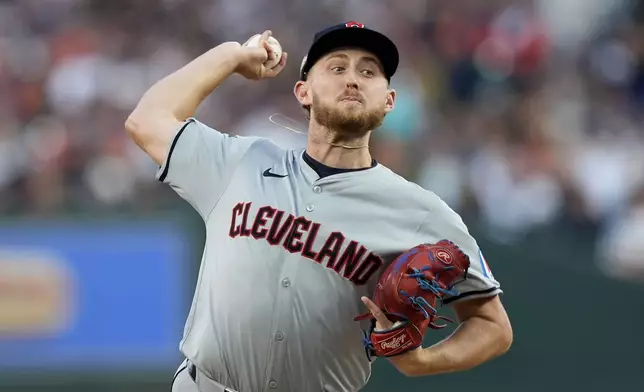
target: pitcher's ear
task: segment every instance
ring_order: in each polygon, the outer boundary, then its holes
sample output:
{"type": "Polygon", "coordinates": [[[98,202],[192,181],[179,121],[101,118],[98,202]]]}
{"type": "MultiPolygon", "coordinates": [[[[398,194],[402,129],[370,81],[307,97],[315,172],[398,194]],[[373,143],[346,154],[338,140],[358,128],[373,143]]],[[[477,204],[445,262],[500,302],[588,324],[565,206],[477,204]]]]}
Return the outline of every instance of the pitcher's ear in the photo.
{"type": "Polygon", "coordinates": [[[386,112],[389,112],[393,110],[395,106],[396,91],[392,89],[388,92],[386,99],[386,112]]]}
{"type": "Polygon", "coordinates": [[[303,106],[309,106],[313,103],[309,93],[309,87],[307,81],[299,81],[295,84],[293,92],[295,96],[299,103],[303,106]]]}

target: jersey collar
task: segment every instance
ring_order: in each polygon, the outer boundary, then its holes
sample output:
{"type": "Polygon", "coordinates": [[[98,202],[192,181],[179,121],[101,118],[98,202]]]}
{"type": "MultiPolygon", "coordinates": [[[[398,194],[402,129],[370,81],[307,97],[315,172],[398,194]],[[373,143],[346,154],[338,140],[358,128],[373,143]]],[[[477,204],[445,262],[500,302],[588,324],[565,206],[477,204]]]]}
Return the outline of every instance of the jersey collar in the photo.
{"type": "Polygon", "coordinates": [[[304,158],[305,148],[296,152],[297,162],[306,179],[311,183],[318,182],[329,182],[342,179],[349,177],[360,176],[367,175],[379,170],[382,166],[380,163],[376,163],[374,167],[353,171],[351,171],[334,174],[327,177],[321,178],[315,170],[308,164],[304,158]]]}

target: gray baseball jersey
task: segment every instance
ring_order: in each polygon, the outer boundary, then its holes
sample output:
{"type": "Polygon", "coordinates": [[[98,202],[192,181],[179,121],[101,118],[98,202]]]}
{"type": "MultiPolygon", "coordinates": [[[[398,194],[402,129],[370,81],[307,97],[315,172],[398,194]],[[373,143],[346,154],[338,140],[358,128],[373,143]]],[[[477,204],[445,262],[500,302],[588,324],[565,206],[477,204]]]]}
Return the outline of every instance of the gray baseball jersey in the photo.
{"type": "Polygon", "coordinates": [[[366,358],[361,329],[368,326],[352,320],[366,309],[359,299],[362,295],[370,296],[380,271],[399,254],[420,243],[433,243],[445,238],[454,241],[472,260],[468,278],[456,288],[461,294],[449,301],[500,294],[500,287],[487,266],[477,244],[458,215],[434,194],[406,180],[380,164],[365,170],[346,172],[322,178],[302,159],[304,150],[286,150],[263,138],[230,136],[212,129],[194,119],[189,119],[177,132],[166,161],[159,170],[156,178],[170,186],[196,209],[205,222],[207,236],[197,284],[180,349],[204,374],[222,384],[242,392],[275,391],[357,391],[365,385],[370,375],[370,363],[366,358]]]}

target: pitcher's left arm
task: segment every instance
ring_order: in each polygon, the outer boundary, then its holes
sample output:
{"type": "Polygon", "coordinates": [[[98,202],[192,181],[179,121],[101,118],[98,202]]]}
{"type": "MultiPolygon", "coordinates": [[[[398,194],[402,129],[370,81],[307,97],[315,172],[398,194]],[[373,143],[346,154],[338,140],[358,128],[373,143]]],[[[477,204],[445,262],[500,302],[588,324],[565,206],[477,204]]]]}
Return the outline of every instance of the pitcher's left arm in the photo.
{"type": "MultiPolygon", "coordinates": [[[[443,340],[429,347],[420,347],[400,355],[387,358],[399,371],[408,376],[421,376],[463,371],[473,368],[504,354],[509,350],[513,340],[513,330],[508,316],[499,296],[502,292],[499,283],[494,277],[475,239],[470,235],[466,226],[459,215],[437,198],[425,220],[418,229],[419,243],[431,242],[428,238],[450,240],[470,258],[470,266],[465,280],[455,285],[455,294],[443,298],[443,303],[452,306],[458,318],[459,325],[452,334],[443,340]]],[[[374,303],[367,298],[362,298],[381,328],[386,329],[394,326],[374,303]]]]}
{"type": "Polygon", "coordinates": [[[419,234],[426,238],[445,238],[455,243],[470,259],[470,267],[466,279],[455,286],[458,295],[445,298],[443,303],[452,307],[457,315],[459,325],[452,334],[442,341],[422,350],[420,355],[423,366],[406,372],[410,375],[426,375],[468,370],[506,353],[513,342],[513,330],[508,316],[500,298],[502,291],[476,241],[470,234],[462,218],[439,198],[432,207],[424,223],[419,229],[419,234]]]}

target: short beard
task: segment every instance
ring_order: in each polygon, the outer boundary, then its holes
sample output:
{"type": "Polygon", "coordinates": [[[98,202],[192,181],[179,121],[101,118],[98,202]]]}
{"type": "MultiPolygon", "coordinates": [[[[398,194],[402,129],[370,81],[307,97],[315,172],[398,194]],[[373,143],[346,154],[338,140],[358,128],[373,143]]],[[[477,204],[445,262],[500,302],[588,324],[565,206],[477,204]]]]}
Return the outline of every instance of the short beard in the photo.
{"type": "Polygon", "coordinates": [[[336,107],[325,106],[321,104],[317,96],[313,95],[312,110],[313,117],[318,124],[332,131],[334,131],[343,135],[352,137],[361,136],[377,128],[383,123],[385,115],[385,108],[365,112],[360,110],[353,112],[342,110],[336,107]]]}

